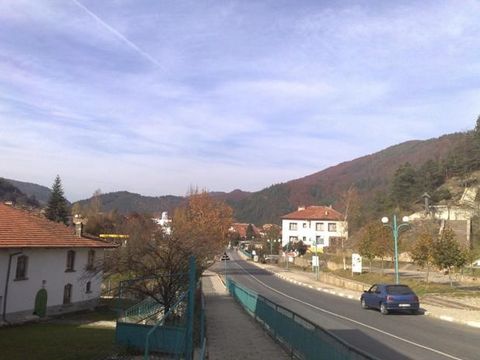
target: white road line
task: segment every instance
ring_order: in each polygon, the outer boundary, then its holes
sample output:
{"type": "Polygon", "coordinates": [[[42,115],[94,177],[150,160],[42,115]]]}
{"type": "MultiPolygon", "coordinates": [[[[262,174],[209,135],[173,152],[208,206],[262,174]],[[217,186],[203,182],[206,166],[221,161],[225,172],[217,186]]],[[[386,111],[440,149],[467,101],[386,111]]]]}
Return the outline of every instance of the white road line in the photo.
{"type": "Polygon", "coordinates": [[[451,359],[458,360],[462,360],[462,359],[446,353],[440,351],[414,342],[385,331],[378,329],[374,327],[358,321],[335,313],[319,307],[291,296],[280,291],[268,285],[254,276],[250,273],[241,265],[237,261],[237,265],[245,272],[256,281],[264,286],[269,289],[285,297],[330,315],[359,325],[369,329],[391,337],[404,342],[415,346],[435,353],[451,359]]]}

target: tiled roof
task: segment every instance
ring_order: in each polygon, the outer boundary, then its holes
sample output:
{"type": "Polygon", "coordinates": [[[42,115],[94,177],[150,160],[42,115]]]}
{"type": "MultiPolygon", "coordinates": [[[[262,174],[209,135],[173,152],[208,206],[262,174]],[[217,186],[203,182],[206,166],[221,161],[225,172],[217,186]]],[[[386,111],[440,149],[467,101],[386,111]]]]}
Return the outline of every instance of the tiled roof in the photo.
{"type": "MultiPolygon", "coordinates": [[[[233,223],[230,230],[238,233],[240,237],[246,237],[246,232],[249,225],[248,223],[233,223]]],[[[258,236],[260,235],[260,230],[253,224],[251,224],[255,235],[258,236]]]]}
{"type": "Polygon", "coordinates": [[[297,220],[324,220],[339,221],[343,221],[343,215],[339,212],[330,207],[322,206],[309,206],[304,208],[300,208],[296,211],[283,216],[282,215],[282,219],[297,220]]]}
{"type": "Polygon", "coordinates": [[[51,221],[41,216],[0,203],[0,248],[63,248],[67,247],[84,248],[105,248],[116,247],[115,244],[91,237],[79,237],[74,234],[74,230],[62,224],[51,221]]]}

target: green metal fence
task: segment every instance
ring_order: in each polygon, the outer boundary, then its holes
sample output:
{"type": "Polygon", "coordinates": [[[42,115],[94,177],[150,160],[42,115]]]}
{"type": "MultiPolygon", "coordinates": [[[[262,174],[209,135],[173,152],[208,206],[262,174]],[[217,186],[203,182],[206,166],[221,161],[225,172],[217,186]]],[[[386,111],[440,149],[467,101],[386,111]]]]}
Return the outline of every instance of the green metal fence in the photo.
{"type": "Polygon", "coordinates": [[[163,315],[163,306],[155,300],[151,298],[146,298],[141,302],[136,304],[125,311],[122,316],[117,320],[121,322],[138,323],[147,319],[154,319],[154,315],[160,316],[163,315]]]}
{"type": "MultiPolygon", "coordinates": [[[[193,352],[193,334],[195,282],[196,267],[195,266],[195,260],[192,256],[189,261],[188,284],[189,282],[188,291],[178,294],[177,301],[164,315],[163,312],[163,306],[156,304],[151,300],[144,300],[125,311],[123,316],[117,321],[116,328],[116,343],[122,345],[144,352],[144,359],[149,359],[151,353],[160,353],[178,359],[192,360],[193,352]],[[140,324],[141,320],[145,320],[146,324],[140,324]],[[160,320],[158,320],[158,315],[163,315],[160,320]]],[[[177,274],[182,276],[185,274],[177,274]]]]}
{"type": "Polygon", "coordinates": [[[262,296],[257,294],[249,289],[238,284],[229,278],[227,285],[230,292],[235,299],[258,321],[259,321],[275,340],[282,344],[290,353],[294,357],[307,360],[314,359],[343,360],[378,360],[378,359],[348,344],[337,336],[284,307],[273,302],[262,296]]]}
{"type": "Polygon", "coordinates": [[[207,341],[206,336],[206,330],[205,309],[205,298],[202,290],[201,295],[200,316],[200,355],[199,360],[205,360],[206,358],[206,345],[207,341]]]}
{"type": "Polygon", "coordinates": [[[241,248],[239,249],[240,251],[241,252],[250,259],[254,258],[253,257],[253,255],[244,249],[241,248]]]}

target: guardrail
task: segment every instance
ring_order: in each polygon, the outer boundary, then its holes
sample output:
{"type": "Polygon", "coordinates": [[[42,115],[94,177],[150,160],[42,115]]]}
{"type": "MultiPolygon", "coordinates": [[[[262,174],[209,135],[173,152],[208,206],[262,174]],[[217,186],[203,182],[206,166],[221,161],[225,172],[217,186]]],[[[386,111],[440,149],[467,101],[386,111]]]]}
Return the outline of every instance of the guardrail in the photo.
{"type": "Polygon", "coordinates": [[[206,358],[206,345],[207,341],[206,336],[205,312],[205,300],[204,295],[202,290],[201,295],[200,316],[200,355],[199,359],[201,360],[205,360],[206,358]]]}
{"type": "Polygon", "coordinates": [[[241,248],[238,250],[250,259],[254,258],[253,257],[253,255],[245,250],[241,248]]]}
{"type": "Polygon", "coordinates": [[[283,345],[293,357],[306,360],[315,359],[342,360],[352,359],[357,360],[378,360],[377,358],[347,343],[343,340],[332,333],[284,307],[273,302],[262,296],[257,294],[249,289],[238,284],[229,278],[227,284],[230,293],[257,321],[261,323],[274,339],[283,345]]]}

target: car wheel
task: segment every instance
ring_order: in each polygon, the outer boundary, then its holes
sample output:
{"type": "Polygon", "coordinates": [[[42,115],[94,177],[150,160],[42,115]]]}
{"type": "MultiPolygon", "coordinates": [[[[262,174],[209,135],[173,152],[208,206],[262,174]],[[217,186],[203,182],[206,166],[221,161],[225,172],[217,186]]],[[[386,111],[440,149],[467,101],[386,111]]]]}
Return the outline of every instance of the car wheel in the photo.
{"type": "Polygon", "coordinates": [[[418,310],[416,309],[412,310],[409,312],[413,315],[417,315],[418,314],[418,310]]]}
{"type": "Polygon", "coordinates": [[[364,309],[368,309],[368,306],[367,306],[364,298],[362,298],[361,301],[361,307],[364,309]]]}
{"type": "Polygon", "coordinates": [[[380,310],[381,314],[386,315],[387,315],[389,311],[388,310],[385,304],[383,303],[381,303],[380,306],[380,310]]]}

